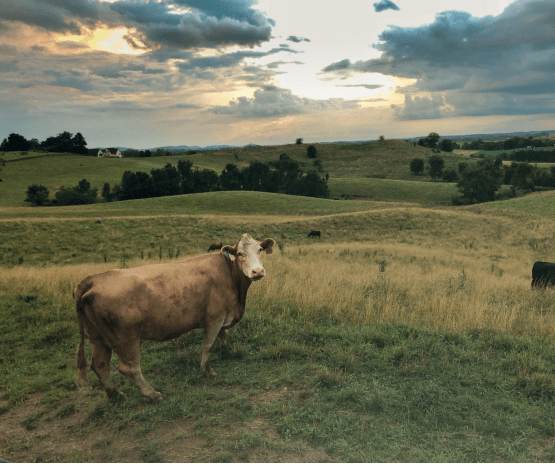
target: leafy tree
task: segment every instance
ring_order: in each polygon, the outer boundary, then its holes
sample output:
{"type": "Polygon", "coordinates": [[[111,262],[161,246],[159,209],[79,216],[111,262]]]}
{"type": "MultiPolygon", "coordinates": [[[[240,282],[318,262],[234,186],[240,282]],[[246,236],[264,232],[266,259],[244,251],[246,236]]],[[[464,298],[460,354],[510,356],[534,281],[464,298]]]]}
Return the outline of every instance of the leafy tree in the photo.
{"type": "Polygon", "coordinates": [[[0,146],[0,150],[5,151],[25,151],[29,150],[32,146],[31,142],[26,140],[26,138],[19,134],[13,133],[9,134],[8,138],[3,140],[2,144],[0,146]]]}
{"type": "Polygon", "coordinates": [[[315,159],[313,163],[313,165],[316,169],[317,167],[318,172],[322,172],[323,171],[323,167],[322,163],[320,159],[315,159]]]}
{"type": "Polygon", "coordinates": [[[424,146],[428,147],[429,148],[437,148],[440,137],[437,133],[433,132],[431,132],[423,141],[424,146]]]}
{"type": "Polygon", "coordinates": [[[216,172],[212,170],[208,169],[194,169],[192,178],[193,182],[193,189],[194,193],[200,193],[207,192],[216,191],[220,190],[220,179],[216,172]]]}
{"type": "Polygon", "coordinates": [[[103,186],[102,192],[101,195],[106,201],[107,202],[111,202],[114,198],[115,195],[114,194],[111,190],[110,185],[109,183],[105,183],[103,186]]]}
{"type": "Polygon", "coordinates": [[[90,192],[91,186],[89,182],[85,179],[82,179],[78,184],[76,188],[77,191],[81,193],[86,194],[90,192]]]}
{"type": "Polygon", "coordinates": [[[303,138],[297,138],[295,143],[298,144],[303,144],[303,138]]]}
{"type": "Polygon", "coordinates": [[[439,177],[441,177],[444,166],[444,158],[439,155],[431,155],[428,159],[429,173],[433,180],[439,177]]]}
{"type": "Polygon", "coordinates": [[[420,175],[424,170],[424,160],[420,158],[413,158],[410,163],[409,168],[411,172],[415,175],[420,175]]]}
{"type": "Polygon", "coordinates": [[[317,150],[315,146],[313,145],[309,145],[307,148],[307,154],[308,158],[316,158],[317,154],[317,150]]]}
{"type": "Polygon", "coordinates": [[[380,141],[384,141],[385,139],[386,138],[382,135],[380,135],[379,138],[380,141]]]}
{"type": "Polygon", "coordinates": [[[75,134],[75,135],[71,140],[73,146],[71,148],[71,152],[81,154],[88,154],[87,146],[87,142],[86,141],[82,134],[79,132],[75,134]]]}
{"type": "Polygon", "coordinates": [[[192,168],[193,164],[190,160],[179,160],[177,165],[177,169],[181,177],[181,193],[185,194],[194,193],[193,176],[193,172],[192,168]]]}
{"type": "Polygon", "coordinates": [[[329,191],[326,178],[320,178],[319,174],[315,171],[310,171],[305,175],[298,178],[288,189],[290,194],[312,197],[325,198],[329,198],[329,191]]]}
{"type": "Polygon", "coordinates": [[[525,191],[532,191],[535,189],[533,179],[535,168],[528,163],[522,163],[512,162],[508,170],[506,170],[504,178],[504,183],[512,185],[515,189],[519,189],[525,191]]]}
{"type": "Polygon", "coordinates": [[[151,188],[150,196],[152,197],[169,196],[176,195],[181,192],[180,179],[181,181],[180,174],[176,168],[169,163],[167,163],[162,169],[151,169],[151,180],[150,184],[151,188]]]}
{"type": "Polygon", "coordinates": [[[442,179],[446,182],[455,182],[459,180],[459,176],[458,176],[456,171],[452,169],[448,169],[444,171],[443,170],[443,174],[442,179]]]}
{"type": "Polygon", "coordinates": [[[502,162],[500,159],[493,160],[490,158],[485,158],[473,166],[468,166],[461,174],[457,187],[465,200],[471,203],[493,201],[497,192],[501,186],[502,178],[501,170],[502,162]]]}
{"type": "Polygon", "coordinates": [[[439,149],[446,152],[453,152],[453,151],[455,147],[453,141],[449,139],[442,139],[439,144],[439,149]]]}
{"type": "Polygon", "coordinates": [[[37,206],[41,206],[49,203],[48,197],[49,193],[48,189],[42,185],[32,184],[34,185],[29,186],[26,193],[26,197],[25,201],[33,204],[37,206]]]}
{"type": "Polygon", "coordinates": [[[123,174],[118,197],[118,200],[124,200],[148,198],[152,196],[152,180],[147,173],[139,171],[135,173],[127,171],[123,174]]]}
{"type": "Polygon", "coordinates": [[[251,163],[248,167],[242,169],[241,172],[242,185],[244,190],[257,191],[270,191],[267,183],[270,172],[270,168],[268,164],[257,161],[251,163]]]}
{"type": "Polygon", "coordinates": [[[62,186],[59,191],[55,193],[56,203],[59,206],[78,205],[87,204],[92,204],[96,202],[98,189],[94,188],[91,188],[90,183],[85,179],[80,181],[76,187],[68,187],[62,186]]]}
{"type": "MultiPolygon", "coordinates": [[[[220,176],[221,189],[230,191],[241,190],[242,183],[241,180],[241,173],[236,165],[229,163],[222,172],[220,176]]],[[[250,188],[246,190],[251,190],[250,188]]]]}

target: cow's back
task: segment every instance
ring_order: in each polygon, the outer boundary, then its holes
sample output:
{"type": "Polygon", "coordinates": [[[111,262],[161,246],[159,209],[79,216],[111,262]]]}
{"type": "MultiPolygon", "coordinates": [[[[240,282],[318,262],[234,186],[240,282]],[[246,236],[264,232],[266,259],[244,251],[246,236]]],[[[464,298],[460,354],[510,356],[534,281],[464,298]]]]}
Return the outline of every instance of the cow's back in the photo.
{"type": "Polygon", "coordinates": [[[185,260],[127,269],[118,269],[85,277],[77,287],[75,297],[80,299],[80,304],[88,319],[102,332],[116,331],[134,333],[142,339],[166,340],[196,328],[203,327],[207,309],[214,298],[218,298],[220,305],[233,304],[234,291],[232,282],[223,256],[219,254],[208,254],[185,260]]]}

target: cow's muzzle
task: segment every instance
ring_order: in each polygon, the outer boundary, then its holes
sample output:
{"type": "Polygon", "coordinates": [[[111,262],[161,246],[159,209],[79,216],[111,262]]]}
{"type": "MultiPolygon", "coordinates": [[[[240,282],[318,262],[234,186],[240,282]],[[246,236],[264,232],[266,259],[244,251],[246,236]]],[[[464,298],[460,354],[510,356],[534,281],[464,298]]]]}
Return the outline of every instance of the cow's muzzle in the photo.
{"type": "Polygon", "coordinates": [[[261,267],[254,269],[251,272],[251,274],[250,279],[253,281],[257,281],[261,279],[265,276],[265,269],[261,267]]]}

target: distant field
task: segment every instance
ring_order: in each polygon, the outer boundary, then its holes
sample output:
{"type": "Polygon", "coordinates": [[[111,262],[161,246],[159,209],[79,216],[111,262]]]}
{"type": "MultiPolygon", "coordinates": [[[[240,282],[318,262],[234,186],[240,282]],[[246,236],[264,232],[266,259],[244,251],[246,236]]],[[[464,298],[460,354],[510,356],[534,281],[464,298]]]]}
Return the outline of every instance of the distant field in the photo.
{"type": "Polygon", "coordinates": [[[387,203],[380,203],[373,201],[343,201],[258,192],[229,191],[231,192],[213,192],[107,203],[99,203],[92,205],[57,207],[0,207],[0,219],[19,218],[23,219],[42,218],[87,218],[110,217],[189,215],[255,216],[277,216],[284,215],[291,216],[300,215],[315,216],[378,209],[391,206],[387,203]]]}
{"type": "Polygon", "coordinates": [[[552,191],[546,192],[531,194],[524,197],[484,204],[484,207],[495,209],[506,209],[520,211],[539,215],[552,218],[555,217],[555,192],[552,191]]]}
{"type": "Polygon", "coordinates": [[[358,178],[350,179],[342,179],[330,178],[328,184],[330,189],[331,197],[336,198],[340,198],[344,195],[351,199],[360,198],[364,198],[379,201],[394,201],[418,203],[424,205],[447,205],[451,204],[451,198],[458,193],[455,183],[431,182],[423,182],[388,179],[373,179],[369,178],[365,179],[358,178]]]}
{"type": "MultiPolygon", "coordinates": [[[[283,152],[297,160],[305,170],[312,169],[313,160],[306,158],[306,145],[287,145],[276,147],[250,147],[167,157],[133,158],[112,159],[63,154],[45,156],[41,153],[28,152],[29,159],[22,159],[20,154],[8,154],[13,158],[22,160],[5,163],[0,173],[0,206],[29,206],[24,200],[28,186],[35,184],[43,185],[49,189],[51,199],[61,186],[74,186],[84,178],[100,191],[106,182],[112,186],[121,181],[122,174],[127,170],[149,172],[155,168],[160,168],[169,163],[175,166],[182,159],[190,160],[194,167],[212,169],[220,173],[229,162],[243,167],[254,161],[276,161],[283,152]]],[[[403,141],[391,140],[358,145],[317,145],[318,159],[322,162],[324,170],[321,174],[329,173],[332,198],[341,198],[345,195],[356,198],[384,201],[400,201],[423,202],[429,205],[447,204],[454,193],[453,185],[428,182],[430,178],[411,175],[408,165],[413,157],[425,157],[429,150],[403,141]]],[[[455,167],[461,157],[445,154],[447,167],[455,167]]]]}
{"type": "MultiPolygon", "coordinates": [[[[499,150],[466,150],[458,149],[453,151],[454,154],[462,155],[468,157],[471,155],[475,155],[477,157],[482,154],[485,156],[496,156],[503,153],[507,153],[508,154],[514,152],[525,150],[531,150],[524,148],[515,148],[517,149],[499,150]]],[[[537,151],[553,150],[553,147],[538,147],[533,149],[537,151]]]]}

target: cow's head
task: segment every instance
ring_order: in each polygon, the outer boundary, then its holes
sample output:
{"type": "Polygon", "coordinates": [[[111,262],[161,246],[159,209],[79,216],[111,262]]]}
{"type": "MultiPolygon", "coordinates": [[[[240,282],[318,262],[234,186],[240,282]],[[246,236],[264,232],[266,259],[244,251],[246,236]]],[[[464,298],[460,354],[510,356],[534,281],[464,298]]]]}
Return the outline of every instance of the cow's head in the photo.
{"type": "Polygon", "coordinates": [[[266,254],[272,254],[272,247],[276,242],[269,238],[260,243],[247,234],[244,234],[234,247],[227,245],[221,248],[221,253],[227,253],[236,259],[240,268],[247,278],[253,281],[261,280],[265,275],[265,270],[261,261],[261,252],[265,250],[266,254]]]}

